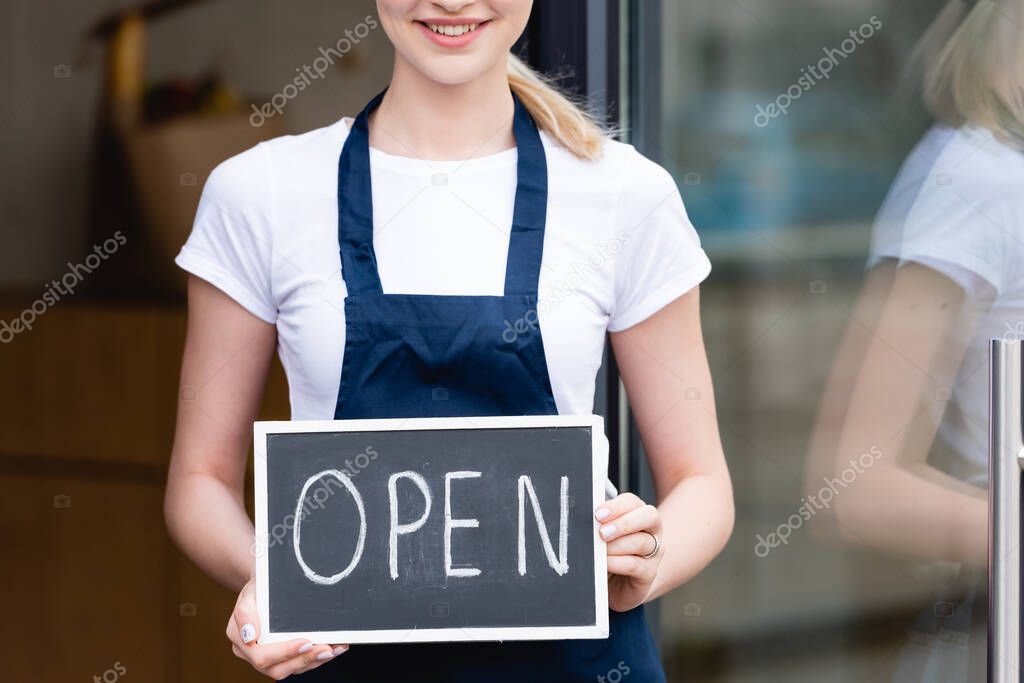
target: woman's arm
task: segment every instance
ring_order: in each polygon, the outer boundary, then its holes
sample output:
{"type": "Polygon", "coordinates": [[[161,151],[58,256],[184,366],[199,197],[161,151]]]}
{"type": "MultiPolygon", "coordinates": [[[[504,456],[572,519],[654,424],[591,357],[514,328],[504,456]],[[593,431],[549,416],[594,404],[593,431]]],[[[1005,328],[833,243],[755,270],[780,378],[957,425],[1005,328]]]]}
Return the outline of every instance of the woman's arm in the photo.
{"type": "Polygon", "coordinates": [[[343,646],[317,645],[301,640],[264,645],[258,644],[259,626],[254,589],[253,525],[245,509],[243,488],[253,423],[256,419],[276,341],[276,329],[253,315],[208,282],[190,276],[188,329],[182,366],[178,416],[165,499],[165,518],[171,535],[184,552],[209,575],[240,594],[226,629],[234,653],[263,673],[276,679],[310,670],[348,649],[343,646]]]}
{"type": "Polygon", "coordinates": [[[806,488],[820,489],[825,462],[828,477],[836,477],[867,452],[874,453],[875,461],[869,468],[861,468],[852,484],[840,489],[833,502],[839,534],[847,541],[869,545],[880,550],[981,565],[985,563],[987,511],[984,493],[932,467],[927,461],[936,433],[938,412],[933,410],[940,389],[953,386],[965,349],[962,339],[970,338],[971,330],[961,330],[964,293],[952,280],[929,268],[912,263],[897,269],[891,262],[872,269],[831,374],[816,429],[806,488]]]}
{"type": "Polygon", "coordinates": [[[624,503],[610,502],[614,514],[621,514],[619,507],[635,507],[622,517],[609,516],[607,523],[615,522],[617,541],[609,544],[609,570],[631,578],[632,594],[646,586],[639,602],[653,600],[694,577],[722,550],[732,531],[734,515],[731,483],[718,432],[713,389],[701,330],[699,289],[695,288],[646,320],[626,330],[611,334],[613,349],[649,461],[657,495],[657,510],[644,511],[635,498],[626,493],[624,503]],[[660,523],[662,549],[654,564],[628,552],[634,544],[647,543],[639,554],[644,555],[651,546],[636,529],[657,529],[660,523]],[[624,537],[630,533],[639,538],[630,545],[624,537]],[[650,517],[660,518],[654,525],[643,523],[650,517]],[[631,515],[639,524],[622,524],[631,515]]]}
{"type": "MultiPolygon", "coordinates": [[[[882,307],[891,288],[897,262],[888,258],[870,270],[853,308],[850,323],[843,332],[827,375],[818,405],[816,421],[809,440],[803,475],[804,497],[819,494],[824,482],[835,475],[836,449],[847,413],[851,391],[863,362],[873,329],[877,327],[882,307]]],[[[839,536],[835,512],[831,507],[816,511],[807,524],[811,533],[821,541],[834,540],[839,536]]]]}
{"type": "Polygon", "coordinates": [[[178,416],[165,500],[165,515],[170,533],[179,546],[205,572],[230,589],[237,591],[253,576],[254,560],[251,551],[254,528],[245,509],[243,487],[252,434],[276,340],[276,328],[252,315],[217,288],[193,276],[189,281],[189,319],[181,373],[178,416]]]}

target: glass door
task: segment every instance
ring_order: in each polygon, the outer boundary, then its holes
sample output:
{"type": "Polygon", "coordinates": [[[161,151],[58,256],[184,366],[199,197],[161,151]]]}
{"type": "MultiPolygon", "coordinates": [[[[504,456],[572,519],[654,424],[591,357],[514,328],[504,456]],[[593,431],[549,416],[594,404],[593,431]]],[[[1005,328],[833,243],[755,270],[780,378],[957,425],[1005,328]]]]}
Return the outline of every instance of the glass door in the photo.
{"type": "MultiPolygon", "coordinates": [[[[1019,0],[788,1],[702,0],[622,2],[622,118],[626,139],[672,172],[715,269],[702,287],[703,325],[714,377],[720,426],[735,486],[738,523],[726,551],[696,579],[661,600],[656,619],[669,680],[693,682],[986,681],[989,339],[1016,339],[1024,330],[1024,288],[1016,271],[1024,260],[1022,124],[1022,4],[1019,0]]],[[[642,465],[642,435],[633,433],[633,485],[650,497],[642,465]]]]}

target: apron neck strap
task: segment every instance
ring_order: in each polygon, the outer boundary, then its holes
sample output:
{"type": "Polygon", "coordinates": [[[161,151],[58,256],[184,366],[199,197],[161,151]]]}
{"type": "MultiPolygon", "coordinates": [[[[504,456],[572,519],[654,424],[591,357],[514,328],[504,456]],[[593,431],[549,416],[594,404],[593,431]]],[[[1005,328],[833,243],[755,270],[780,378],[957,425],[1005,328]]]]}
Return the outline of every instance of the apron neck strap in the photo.
{"type": "Polygon", "coordinates": [[[537,126],[518,97],[513,95],[515,103],[513,130],[518,149],[517,174],[517,183],[509,250],[506,264],[505,294],[522,294],[537,295],[546,223],[548,194],[548,176],[545,150],[537,126]]]}
{"type": "Polygon", "coordinates": [[[349,294],[382,293],[373,244],[373,217],[369,146],[368,116],[380,105],[387,90],[385,89],[372,100],[356,118],[350,130],[340,157],[337,195],[339,224],[338,231],[343,276],[349,294]]]}
{"type": "MultiPolygon", "coordinates": [[[[373,241],[373,213],[369,150],[368,117],[384,99],[385,91],[374,97],[354,121],[340,156],[338,176],[338,231],[343,275],[349,294],[382,293],[373,241]]],[[[537,126],[517,96],[513,94],[515,109],[513,130],[517,145],[517,184],[505,280],[505,294],[537,295],[547,211],[548,183],[546,156],[537,126]]]]}

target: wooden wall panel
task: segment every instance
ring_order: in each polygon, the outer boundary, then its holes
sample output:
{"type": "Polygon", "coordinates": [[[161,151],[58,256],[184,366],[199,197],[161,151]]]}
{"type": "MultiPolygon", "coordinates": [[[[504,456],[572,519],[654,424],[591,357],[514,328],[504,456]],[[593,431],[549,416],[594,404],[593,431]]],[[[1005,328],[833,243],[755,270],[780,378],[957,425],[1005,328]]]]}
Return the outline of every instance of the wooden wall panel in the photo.
{"type": "Polygon", "coordinates": [[[0,636],[6,652],[21,654],[4,659],[10,681],[88,681],[121,663],[133,679],[155,683],[177,680],[178,621],[171,609],[174,587],[180,568],[177,554],[163,531],[161,488],[159,482],[102,481],[26,475],[0,475],[0,486],[5,493],[0,499],[0,532],[5,540],[4,563],[5,620],[0,621],[0,636]]]}
{"type": "MultiPolygon", "coordinates": [[[[19,455],[55,456],[163,466],[167,460],[172,436],[177,396],[177,371],[184,334],[184,316],[179,310],[155,311],[68,305],[54,307],[38,320],[33,330],[19,335],[0,352],[0,374],[11,389],[0,396],[0,427],[4,432],[3,451],[19,455]]],[[[4,319],[11,319],[15,312],[4,310],[0,312],[4,319]]]]}
{"type": "MultiPolygon", "coordinates": [[[[48,456],[165,467],[170,453],[178,394],[178,376],[185,331],[185,312],[178,308],[154,309],[146,308],[67,304],[57,305],[37,320],[33,330],[16,336],[13,341],[0,347],[0,373],[7,391],[0,392],[0,429],[4,434],[0,452],[13,455],[48,456]]],[[[286,386],[279,363],[275,362],[267,393],[264,415],[287,420],[288,406],[286,386]]],[[[21,309],[0,306],[0,319],[11,320],[21,309]]]]}
{"type": "MultiPolygon", "coordinates": [[[[206,681],[238,682],[265,680],[232,655],[223,630],[236,597],[200,573],[175,547],[164,529],[162,503],[166,469],[172,442],[186,313],[182,309],[87,305],[68,302],[49,310],[30,331],[0,347],[0,374],[6,391],[0,392],[0,471],[0,532],[5,540],[2,586],[9,618],[2,621],[0,636],[6,651],[23,654],[0,664],[7,680],[55,682],[89,680],[122,666],[126,677],[148,683],[206,681]]],[[[288,419],[286,381],[279,363],[274,364],[262,413],[264,419],[288,419]]],[[[21,310],[0,305],[0,319],[10,320],[21,310]]]]}

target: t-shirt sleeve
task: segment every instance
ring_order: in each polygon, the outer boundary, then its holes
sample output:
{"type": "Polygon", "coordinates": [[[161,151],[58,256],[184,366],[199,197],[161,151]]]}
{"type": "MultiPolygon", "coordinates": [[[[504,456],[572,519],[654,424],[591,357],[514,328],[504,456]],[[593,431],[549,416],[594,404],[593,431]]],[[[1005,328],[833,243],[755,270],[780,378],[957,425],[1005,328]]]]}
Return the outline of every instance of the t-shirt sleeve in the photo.
{"type": "Polygon", "coordinates": [[[186,271],[214,285],[254,315],[271,324],[277,320],[277,310],[271,284],[273,244],[270,217],[271,197],[267,165],[259,146],[221,163],[211,174],[205,185],[191,234],[175,260],[176,264],[186,271]]]}
{"type": "Polygon", "coordinates": [[[904,214],[887,216],[876,225],[867,267],[872,268],[885,258],[896,259],[899,264],[918,263],[953,279],[972,299],[1003,291],[1006,285],[1006,256],[1015,250],[1006,242],[1012,237],[1004,203],[995,198],[976,200],[975,195],[967,190],[956,192],[946,186],[936,184],[928,191],[922,192],[904,214]]]}
{"type": "Polygon", "coordinates": [[[689,219],[675,181],[665,169],[633,151],[633,158],[626,169],[616,217],[617,237],[623,246],[615,261],[615,297],[608,328],[613,333],[638,324],[701,283],[710,274],[711,264],[701,245],[696,231],[689,219]]]}

